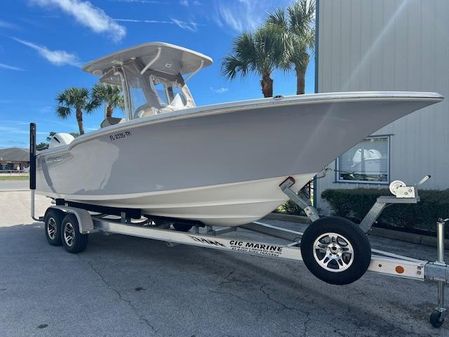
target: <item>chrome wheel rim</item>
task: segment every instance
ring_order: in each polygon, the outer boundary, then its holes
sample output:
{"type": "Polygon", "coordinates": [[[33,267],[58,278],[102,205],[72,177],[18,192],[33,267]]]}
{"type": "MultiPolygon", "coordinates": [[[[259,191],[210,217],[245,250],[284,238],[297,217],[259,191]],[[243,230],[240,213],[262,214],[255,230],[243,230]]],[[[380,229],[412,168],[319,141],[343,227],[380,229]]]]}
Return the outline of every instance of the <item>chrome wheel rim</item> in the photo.
{"type": "Polygon", "coordinates": [[[72,224],[70,223],[66,223],[64,227],[64,240],[67,245],[71,247],[73,243],[74,235],[74,228],[72,224]]]}
{"type": "Polygon", "coordinates": [[[352,264],[354,260],[354,250],[349,240],[339,233],[325,233],[321,235],[314,241],[313,248],[313,254],[316,261],[323,269],[333,272],[341,272],[347,270],[352,264]]]}
{"type": "Polygon", "coordinates": [[[50,239],[53,240],[56,238],[57,233],[57,229],[56,222],[54,218],[49,218],[48,222],[47,223],[47,234],[50,239]]]}

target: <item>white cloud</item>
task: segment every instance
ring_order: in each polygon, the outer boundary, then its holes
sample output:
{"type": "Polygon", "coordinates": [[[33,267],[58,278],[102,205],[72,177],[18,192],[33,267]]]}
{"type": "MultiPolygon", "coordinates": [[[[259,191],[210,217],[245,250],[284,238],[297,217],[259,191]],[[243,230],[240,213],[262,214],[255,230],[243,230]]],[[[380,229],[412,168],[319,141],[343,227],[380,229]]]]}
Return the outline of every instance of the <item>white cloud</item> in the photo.
{"type": "Polygon", "coordinates": [[[166,24],[175,25],[182,29],[187,30],[194,32],[196,32],[198,29],[199,24],[193,21],[184,21],[177,19],[172,18],[169,20],[164,20],[142,19],[132,19],[122,18],[118,18],[113,20],[120,22],[138,23],[157,24],[166,24]]]}
{"type": "Polygon", "coordinates": [[[172,18],[171,17],[172,22],[176,25],[182,29],[187,30],[194,32],[196,32],[198,29],[198,25],[197,23],[192,21],[188,21],[188,22],[172,18]]]}
{"type": "Polygon", "coordinates": [[[114,2],[132,3],[149,4],[166,4],[166,3],[161,1],[155,0],[108,0],[114,2]]]}
{"type": "Polygon", "coordinates": [[[39,108],[38,109],[39,112],[44,114],[48,114],[54,111],[55,109],[55,107],[50,105],[46,105],[39,108]]]}
{"type": "Polygon", "coordinates": [[[74,66],[79,67],[81,64],[77,56],[68,52],[61,50],[49,50],[47,47],[38,45],[34,43],[15,38],[12,38],[16,41],[26,46],[35,50],[44,58],[51,63],[58,66],[66,65],[70,65],[74,66]]]}
{"type": "Polygon", "coordinates": [[[229,91],[229,88],[223,87],[218,88],[210,87],[210,90],[217,94],[222,94],[229,91]]]}
{"type": "Polygon", "coordinates": [[[126,28],[118,24],[100,8],[96,7],[88,1],[76,0],[30,0],[31,2],[43,7],[56,7],[75,18],[76,21],[89,28],[96,33],[104,33],[111,36],[114,41],[119,41],[126,36],[126,28]]]}
{"type": "MultiPolygon", "coordinates": [[[[30,121],[6,119],[1,119],[0,132],[3,136],[0,140],[0,148],[5,147],[16,146],[21,143],[28,144],[29,126],[30,121]]],[[[56,116],[54,112],[50,111],[49,113],[40,115],[33,115],[33,121],[37,123],[38,127],[37,136],[38,134],[38,142],[42,141],[49,135],[50,131],[61,131],[68,132],[77,131],[76,123],[75,123],[69,119],[65,120],[61,120],[54,118],[40,118],[44,115],[56,116]]],[[[3,111],[0,111],[0,116],[5,115],[11,115],[11,113],[7,113],[3,111]]]]}
{"type": "Polygon", "coordinates": [[[9,65],[2,63],[0,63],[0,69],[3,69],[17,71],[24,71],[24,69],[14,66],[9,65]]]}
{"type": "Polygon", "coordinates": [[[117,18],[119,19],[114,19],[115,21],[122,22],[139,23],[158,24],[173,24],[173,22],[171,21],[158,20],[146,19],[135,19],[117,18]]]}
{"type": "MultiPolygon", "coordinates": [[[[29,134],[29,130],[28,129],[23,127],[23,125],[28,125],[28,123],[24,124],[23,122],[22,125],[14,126],[7,126],[1,125],[0,128],[0,133],[5,134],[3,133],[20,134],[29,134]]],[[[47,134],[50,132],[40,131],[36,133],[39,134],[47,134]]]]}
{"type": "Polygon", "coordinates": [[[18,27],[16,25],[6,21],[0,20],[0,28],[15,29],[18,27]]]}
{"type": "Polygon", "coordinates": [[[218,1],[216,0],[215,5],[215,22],[221,27],[229,27],[236,32],[253,31],[263,23],[269,12],[273,11],[277,8],[282,8],[287,6],[293,0],[267,0],[263,1],[257,0],[238,0],[218,1]]]}
{"type": "Polygon", "coordinates": [[[182,6],[188,7],[192,5],[197,6],[201,5],[201,2],[198,0],[180,0],[179,3],[182,6]]]}

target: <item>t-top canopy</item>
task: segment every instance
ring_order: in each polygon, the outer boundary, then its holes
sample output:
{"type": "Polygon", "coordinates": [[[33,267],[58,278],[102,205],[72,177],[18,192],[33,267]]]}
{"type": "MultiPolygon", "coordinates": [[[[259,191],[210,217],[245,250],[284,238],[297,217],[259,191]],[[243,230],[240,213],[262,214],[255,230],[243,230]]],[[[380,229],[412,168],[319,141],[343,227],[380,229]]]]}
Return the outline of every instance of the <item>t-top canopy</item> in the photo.
{"type": "Polygon", "coordinates": [[[101,76],[107,73],[113,66],[122,64],[132,60],[139,60],[143,66],[143,70],[151,69],[155,71],[171,75],[193,73],[204,67],[209,66],[213,62],[211,58],[203,54],[178,46],[161,42],[151,42],[117,52],[93,61],[84,66],[84,70],[97,76],[101,76]]]}

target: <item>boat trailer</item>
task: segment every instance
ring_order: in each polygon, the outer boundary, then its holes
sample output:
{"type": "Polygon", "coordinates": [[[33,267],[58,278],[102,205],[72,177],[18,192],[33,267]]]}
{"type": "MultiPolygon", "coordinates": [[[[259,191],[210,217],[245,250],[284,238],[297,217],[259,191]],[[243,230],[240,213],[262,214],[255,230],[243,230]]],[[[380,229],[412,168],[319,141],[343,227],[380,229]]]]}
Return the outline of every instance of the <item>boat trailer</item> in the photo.
{"type": "MultiPolygon", "coordinates": [[[[385,275],[422,281],[437,282],[437,305],[430,316],[430,323],[437,328],[441,327],[445,319],[447,311],[444,298],[445,286],[449,281],[449,267],[444,260],[444,228],[449,219],[438,219],[437,224],[437,260],[433,262],[411,258],[371,248],[366,235],[370,230],[386,206],[390,204],[411,204],[419,202],[418,186],[408,186],[400,181],[395,181],[390,184],[392,195],[379,197],[359,226],[346,219],[335,217],[320,217],[317,211],[306,198],[301,197],[294,189],[295,180],[289,176],[279,187],[289,198],[305,212],[311,223],[304,232],[296,231],[264,223],[259,221],[237,227],[221,227],[205,226],[195,222],[189,223],[179,219],[179,223],[174,219],[163,219],[149,215],[139,217],[124,210],[109,208],[109,212],[100,213],[91,209],[89,205],[75,204],[59,199],[47,209],[44,216],[35,217],[36,162],[35,124],[30,124],[30,169],[31,217],[37,221],[43,221],[48,242],[52,245],[61,245],[70,253],[81,253],[87,246],[88,235],[97,232],[119,234],[162,241],[171,246],[181,244],[267,257],[299,261],[303,261],[311,272],[323,281],[333,284],[349,284],[360,278],[367,270],[385,275]],[[285,240],[285,244],[251,241],[235,236],[221,236],[242,230],[247,230],[268,236],[285,240]]],[[[426,176],[418,185],[424,183],[431,176],[426,176]]]]}

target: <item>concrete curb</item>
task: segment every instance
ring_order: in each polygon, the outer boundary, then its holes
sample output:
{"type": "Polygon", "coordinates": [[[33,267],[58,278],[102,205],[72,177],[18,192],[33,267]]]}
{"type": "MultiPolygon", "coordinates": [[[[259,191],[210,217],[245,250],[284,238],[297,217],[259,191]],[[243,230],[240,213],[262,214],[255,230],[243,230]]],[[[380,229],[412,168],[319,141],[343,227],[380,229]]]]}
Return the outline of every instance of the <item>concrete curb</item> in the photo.
{"type": "MultiPolygon", "coordinates": [[[[417,244],[433,247],[437,247],[437,241],[436,237],[429,236],[412,233],[408,233],[389,229],[379,228],[372,228],[369,234],[376,236],[405,242],[417,244]]],[[[273,220],[277,220],[293,222],[298,223],[310,223],[310,221],[307,217],[303,216],[292,215],[275,213],[271,213],[264,218],[273,220]]],[[[445,244],[446,250],[449,250],[449,240],[445,238],[445,244]]]]}
{"type": "Polygon", "coordinates": [[[3,192],[22,192],[31,191],[28,189],[0,189],[0,193],[3,192]]]}

